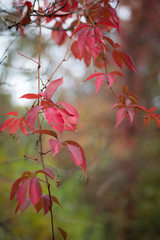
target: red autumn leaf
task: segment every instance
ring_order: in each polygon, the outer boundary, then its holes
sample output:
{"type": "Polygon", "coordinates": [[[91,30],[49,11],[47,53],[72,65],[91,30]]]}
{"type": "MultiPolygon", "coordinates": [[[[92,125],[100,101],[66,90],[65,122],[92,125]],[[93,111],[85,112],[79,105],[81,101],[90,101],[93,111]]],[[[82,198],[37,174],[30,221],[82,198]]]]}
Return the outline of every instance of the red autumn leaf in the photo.
{"type": "Polygon", "coordinates": [[[113,47],[115,47],[115,45],[112,39],[108,37],[104,36],[102,37],[113,47]]]}
{"type": "Polygon", "coordinates": [[[5,113],[5,115],[10,115],[18,117],[18,113],[15,111],[11,112],[5,113]]]}
{"type": "Polygon", "coordinates": [[[87,39],[87,43],[89,50],[93,57],[94,61],[95,62],[101,50],[101,46],[98,42],[97,35],[94,28],[89,32],[87,39]]]}
{"type": "Polygon", "coordinates": [[[91,28],[87,28],[79,34],[78,39],[78,47],[80,52],[80,56],[82,56],[86,43],[87,36],[91,28]]]}
{"type": "Polygon", "coordinates": [[[72,34],[72,36],[76,34],[78,32],[84,28],[89,27],[93,28],[91,27],[93,27],[92,24],[86,23],[82,23],[78,25],[72,34]]]}
{"type": "Polygon", "coordinates": [[[147,128],[148,128],[151,118],[149,116],[148,118],[144,118],[144,121],[147,128]]]}
{"type": "Polygon", "coordinates": [[[96,78],[95,82],[96,90],[96,94],[98,92],[102,85],[104,81],[105,75],[101,75],[97,77],[96,78]]]}
{"type": "Polygon", "coordinates": [[[20,209],[21,213],[22,214],[29,206],[31,202],[30,198],[29,197],[27,198],[26,199],[22,206],[21,206],[18,204],[15,210],[14,215],[16,214],[19,209],[20,209]]]}
{"type": "Polygon", "coordinates": [[[41,170],[37,170],[36,172],[37,173],[35,174],[42,173],[48,176],[49,177],[53,180],[55,179],[55,176],[52,170],[48,168],[45,168],[41,170]]]}
{"type": "Polygon", "coordinates": [[[29,195],[31,200],[34,207],[36,207],[36,205],[41,198],[42,194],[42,189],[38,179],[35,177],[31,179],[29,187],[29,195]]]}
{"type": "Polygon", "coordinates": [[[117,112],[117,116],[116,123],[115,127],[117,127],[121,122],[124,118],[125,117],[126,109],[124,108],[120,108],[117,112]]]}
{"type": "Polygon", "coordinates": [[[10,118],[6,120],[2,125],[0,129],[0,131],[3,131],[9,127],[11,123],[15,118],[10,118]]]}
{"type": "Polygon", "coordinates": [[[79,114],[75,107],[70,104],[66,102],[57,102],[56,105],[58,105],[63,106],[68,113],[76,117],[76,118],[79,122],[80,124],[79,114]]]}
{"type": "Polygon", "coordinates": [[[63,44],[68,36],[66,32],[67,31],[63,31],[62,26],[63,22],[62,21],[58,21],[54,24],[53,28],[59,28],[59,30],[55,31],[57,30],[52,30],[52,38],[59,46],[63,44]]]}
{"type": "Polygon", "coordinates": [[[19,123],[18,119],[15,119],[10,123],[9,128],[9,133],[11,134],[15,134],[17,131],[19,127],[19,123]]]}
{"type": "Polygon", "coordinates": [[[62,143],[65,145],[66,145],[70,153],[75,164],[84,170],[86,177],[87,179],[86,170],[86,161],[83,149],[82,148],[79,144],[73,141],[66,141],[62,143]]]}
{"type": "Polygon", "coordinates": [[[68,1],[64,0],[60,0],[62,1],[59,1],[60,7],[62,7],[61,11],[66,12],[70,12],[74,11],[74,8],[75,10],[78,6],[78,2],[74,0],[75,1],[71,0],[66,0],[68,1]]]}
{"type": "Polygon", "coordinates": [[[101,21],[96,24],[97,25],[99,25],[102,26],[100,25],[104,26],[102,25],[112,27],[114,28],[117,28],[118,30],[118,26],[114,24],[114,23],[109,20],[103,20],[105,21],[101,21]]]}
{"type": "Polygon", "coordinates": [[[31,202],[31,201],[29,197],[27,198],[26,199],[23,205],[21,207],[20,205],[20,210],[22,214],[29,206],[31,202]]]}
{"type": "Polygon", "coordinates": [[[125,75],[120,72],[116,71],[113,71],[111,72],[106,75],[108,82],[108,88],[111,87],[114,82],[116,82],[115,75],[123,77],[125,75]]]}
{"type": "Polygon", "coordinates": [[[17,191],[19,186],[21,182],[25,181],[27,178],[26,176],[23,176],[19,178],[13,183],[10,194],[10,200],[13,200],[17,191]]]}
{"type": "Polygon", "coordinates": [[[99,73],[95,73],[91,74],[86,80],[83,81],[85,82],[93,78],[101,75],[106,75],[103,73],[97,72],[99,73]]]}
{"type": "Polygon", "coordinates": [[[123,63],[131,70],[135,72],[135,68],[134,63],[131,57],[127,54],[123,52],[117,50],[113,50],[112,53],[113,58],[116,64],[122,69],[122,65],[123,63]]]}
{"type": "Polygon", "coordinates": [[[86,64],[87,68],[90,64],[91,62],[91,55],[89,51],[88,46],[85,45],[83,52],[83,53],[81,56],[78,46],[78,41],[76,41],[72,43],[71,47],[71,51],[73,55],[76,59],[78,58],[79,60],[83,59],[85,64],[86,64]]]}
{"type": "Polygon", "coordinates": [[[56,133],[57,132],[52,131],[54,130],[42,129],[44,130],[40,129],[38,130],[36,130],[31,133],[36,133],[49,135],[55,137],[57,140],[58,138],[58,137],[56,133]]]}
{"type": "Polygon", "coordinates": [[[62,130],[69,131],[76,131],[77,129],[77,120],[75,116],[69,114],[65,109],[61,109],[60,112],[60,113],[62,116],[64,123],[64,129],[62,130]]]}
{"type": "Polygon", "coordinates": [[[36,120],[38,113],[40,110],[41,108],[42,110],[43,106],[36,105],[38,106],[35,106],[28,111],[27,118],[28,127],[32,130],[34,130],[34,128],[36,120]]]}
{"type": "Polygon", "coordinates": [[[159,128],[160,128],[160,115],[158,116],[155,115],[155,117],[153,114],[152,118],[156,123],[159,128]]]}
{"type": "Polygon", "coordinates": [[[52,198],[50,200],[50,196],[45,194],[43,196],[43,203],[44,215],[46,215],[51,208],[52,206],[53,201],[52,198]]]}
{"type": "Polygon", "coordinates": [[[102,85],[104,81],[104,79],[106,75],[106,74],[98,72],[99,73],[94,73],[89,76],[84,82],[90,80],[95,77],[96,77],[95,83],[96,89],[96,94],[98,92],[102,85]]]}
{"type": "Polygon", "coordinates": [[[15,111],[11,112],[9,112],[4,115],[10,115],[14,116],[14,117],[7,119],[2,125],[0,129],[0,131],[4,131],[7,128],[9,128],[9,133],[11,134],[15,134],[19,128],[20,128],[23,133],[23,134],[27,135],[27,129],[25,127],[27,126],[26,119],[22,117],[20,118],[18,118],[18,113],[15,111]]]}
{"type": "Polygon", "coordinates": [[[130,121],[130,125],[133,121],[134,117],[134,110],[131,108],[127,108],[126,110],[128,114],[130,121]]]}
{"type": "Polygon", "coordinates": [[[21,208],[21,205],[22,207],[26,199],[28,185],[30,181],[30,179],[26,179],[26,180],[22,182],[22,183],[18,188],[17,192],[16,193],[16,197],[18,202],[21,208]]]}
{"type": "Polygon", "coordinates": [[[59,152],[61,147],[62,143],[61,141],[57,141],[57,140],[50,139],[49,142],[53,155],[54,156],[59,152]]]}
{"type": "Polygon", "coordinates": [[[56,108],[47,108],[45,112],[45,116],[48,122],[52,128],[56,130],[62,134],[64,127],[64,121],[61,114],[59,112],[56,108]]]}
{"type": "Polygon", "coordinates": [[[42,96],[40,94],[28,93],[30,94],[25,94],[19,98],[33,99],[40,99],[42,96]]]}
{"type": "Polygon", "coordinates": [[[56,91],[59,86],[62,85],[63,81],[63,78],[59,78],[59,79],[53,81],[49,83],[49,84],[46,88],[45,92],[44,93],[44,98],[48,100],[48,101],[51,100],[52,96],[56,91]]]}
{"type": "Polygon", "coordinates": [[[67,234],[62,228],[58,227],[57,228],[60,232],[63,237],[64,240],[68,239],[67,238],[67,234]]]}

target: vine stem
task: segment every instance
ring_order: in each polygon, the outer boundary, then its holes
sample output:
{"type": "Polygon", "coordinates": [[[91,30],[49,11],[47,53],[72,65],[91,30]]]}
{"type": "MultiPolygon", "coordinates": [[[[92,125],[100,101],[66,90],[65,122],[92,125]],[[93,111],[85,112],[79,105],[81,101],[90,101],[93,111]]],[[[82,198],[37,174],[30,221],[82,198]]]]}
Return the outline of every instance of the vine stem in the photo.
{"type": "MultiPolygon", "coordinates": [[[[41,37],[42,33],[41,30],[41,18],[39,21],[39,47],[38,64],[38,94],[40,91],[40,70],[41,64],[40,66],[41,58],[41,37]]],[[[45,176],[46,180],[47,188],[48,186],[48,191],[50,202],[50,211],[51,223],[52,239],[52,240],[56,239],[54,237],[54,226],[53,219],[52,204],[50,188],[50,186],[47,176],[45,176]]],[[[43,149],[42,138],[42,134],[39,134],[40,151],[40,157],[43,169],[45,168],[45,166],[43,156],[43,149]]],[[[38,115],[38,128],[40,129],[42,128],[40,124],[40,120],[38,115]]],[[[39,106],[40,102],[38,99],[38,104],[39,106]]],[[[39,6],[39,0],[38,1],[38,8],[39,6]]]]}

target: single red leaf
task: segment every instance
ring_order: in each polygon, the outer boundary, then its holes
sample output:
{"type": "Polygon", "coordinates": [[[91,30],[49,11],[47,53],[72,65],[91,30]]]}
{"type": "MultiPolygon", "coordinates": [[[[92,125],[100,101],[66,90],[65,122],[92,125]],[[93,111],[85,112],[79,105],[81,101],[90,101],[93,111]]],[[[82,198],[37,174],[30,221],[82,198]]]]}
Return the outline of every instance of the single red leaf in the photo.
{"type": "Polygon", "coordinates": [[[58,199],[56,198],[58,197],[52,196],[51,197],[53,201],[54,202],[60,206],[61,207],[62,207],[61,204],[60,204],[58,199]]]}
{"type": "Polygon", "coordinates": [[[134,110],[130,108],[127,108],[127,112],[129,116],[130,121],[130,125],[133,121],[134,117],[134,110]]]}
{"type": "Polygon", "coordinates": [[[91,28],[87,27],[89,28],[87,28],[79,34],[78,39],[78,47],[80,52],[80,56],[82,56],[85,46],[87,37],[89,32],[91,28]]]}
{"type": "Polygon", "coordinates": [[[111,27],[119,29],[118,28],[118,26],[114,24],[114,23],[109,20],[103,20],[105,21],[101,21],[96,24],[97,25],[102,25],[111,27]]]}
{"type": "Polygon", "coordinates": [[[114,48],[115,45],[112,39],[106,36],[103,36],[104,39],[114,48]]]}
{"type": "Polygon", "coordinates": [[[56,130],[62,134],[64,127],[64,121],[61,114],[59,112],[56,108],[47,108],[45,112],[45,115],[46,119],[52,128],[56,130]]]}
{"type": "Polygon", "coordinates": [[[36,208],[36,205],[41,198],[42,196],[42,189],[38,179],[35,177],[31,179],[29,187],[29,195],[31,200],[34,207],[36,208]]]}
{"type": "Polygon", "coordinates": [[[117,102],[118,103],[113,104],[111,110],[111,111],[118,107],[122,107],[125,106],[121,103],[117,102]]]}
{"type": "Polygon", "coordinates": [[[27,198],[26,199],[22,206],[20,206],[20,210],[22,214],[29,206],[31,202],[30,198],[29,197],[27,198]]]}
{"type": "Polygon", "coordinates": [[[115,127],[117,127],[121,122],[125,116],[126,110],[125,108],[120,108],[117,112],[117,116],[116,123],[115,127]]]}
{"type": "Polygon", "coordinates": [[[11,134],[15,134],[17,132],[19,125],[19,120],[17,119],[15,119],[10,123],[9,128],[9,133],[11,134]]]}
{"type": "Polygon", "coordinates": [[[44,130],[40,129],[39,130],[35,130],[31,133],[36,133],[49,135],[57,139],[58,139],[58,137],[56,133],[57,132],[52,131],[54,130],[42,129],[44,130]]]}
{"type": "Polygon", "coordinates": [[[24,203],[26,199],[28,185],[30,181],[30,179],[26,179],[26,180],[22,182],[22,183],[18,188],[18,189],[16,193],[16,197],[18,202],[20,206],[21,207],[24,203]]]}
{"type": "Polygon", "coordinates": [[[33,99],[40,99],[42,96],[40,94],[28,93],[30,94],[25,94],[20,97],[20,98],[33,99]]]}
{"type": "Polygon", "coordinates": [[[95,62],[101,50],[101,46],[98,41],[97,36],[97,35],[94,28],[93,28],[88,35],[87,40],[87,44],[90,52],[93,57],[94,61],[95,62]]]}
{"type": "Polygon", "coordinates": [[[151,118],[149,117],[145,118],[144,117],[144,121],[147,128],[148,128],[151,118]]]}
{"type": "Polygon", "coordinates": [[[37,170],[36,172],[37,173],[35,174],[42,173],[48,176],[49,177],[53,180],[55,179],[55,176],[52,170],[48,168],[45,168],[41,170],[37,170]]]}
{"type": "Polygon", "coordinates": [[[109,89],[112,85],[116,80],[115,81],[115,76],[113,74],[109,73],[108,75],[107,73],[108,86],[109,89]]]}
{"type": "Polygon", "coordinates": [[[8,128],[11,123],[11,122],[15,120],[15,118],[10,118],[6,120],[5,121],[1,126],[0,131],[4,131],[7,127],[8,128]]]}
{"type": "Polygon", "coordinates": [[[64,240],[68,239],[67,238],[67,235],[66,230],[65,232],[62,228],[58,227],[57,228],[60,232],[63,237],[64,240]]]}
{"type": "Polygon", "coordinates": [[[52,206],[53,201],[52,198],[50,200],[50,196],[45,194],[43,196],[43,203],[44,215],[46,215],[52,206]]]}
{"type": "Polygon", "coordinates": [[[60,45],[59,46],[63,44],[68,36],[65,30],[64,32],[62,28],[63,21],[59,21],[61,20],[57,21],[56,22],[53,27],[53,28],[57,28],[59,29],[58,31],[54,30],[53,29],[51,35],[53,40],[58,44],[56,45],[60,45]]]}
{"type": "Polygon", "coordinates": [[[92,27],[92,24],[86,23],[82,23],[78,25],[72,34],[72,37],[74,35],[81,30],[86,27],[92,27]]]}
{"type": "Polygon", "coordinates": [[[25,181],[27,178],[26,176],[22,176],[19,178],[13,183],[10,194],[10,200],[13,200],[17,191],[19,186],[21,182],[25,181]]]}
{"type": "Polygon", "coordinates": [[[35,106],[28,111],[27,118],[28,127],[32,130],[34,130],[34,128],[36,120],[38,113],[40,110],[41,108],[42,110],[43,106],[36,105],[38,106],[35,106]]]}
{"type": "Polygon", "coordinates": [[[53,81],[49,83],[49,84],[46,88],[45,92],[44,93],[44,98],[48,100],[48,101],[51,100],[52,96],[56,91],[59,86],[63,84],[63,78],[59,78],[59,79],[53,81]]]}
{"type": "Polygon", "coordinates": [[[157,107],[151,107],[148,112],[151,113],[155,111],[157,107]]]}
{"type": "Polygon", "coordinates": [[[160,128],[160,117],[152,117],[153,119],[156,123],[159,128],[160,128]]]}
{"type": "Polygon", "coordinates": [[[12,112],[5,113],[5,115],[12,115],[18,117],[18,113],[16,111],[12,111],[12,112]]]}
{"type": "Polygon", "coordinates": [[[96,78],[95,82],[96,90],[96,94],[98,92],[102,85],[104,81],[105,75],[106,74],[102,75],[101,75],[97,77],[96,78]]]}
{"type": "Polygon", "coordinates": [[[63,106],[68,113],[76,117],[80,124],[79,114],[75,107],[70,104],[66,102],[57,102],[56,104],[63,106]]]}
{"type": "Polygon", "coordinates": [[[134,63],[131,57],[127,54],[123,52],[117,50],[113,50],[112,53],[113,58],[116,64],[122,69],[122,63],[123,63],[131,70],[135,72],[136,72],[135,69],[134,63]]]}
{"type": "Polygon", "coordinates": [[[35,176],[35,172],[27,171],[25,171],[22,175],[22,177],[33,178],[35,176]]]}
{"type": "Polygon", "coordinates": [[[55,139],[50,139],[49,142],[53,155],[54,156],[59,152],[61,147],[62,143],[61,141],[53,140],[55,139]]]}
{"type": "Polygon", "coordinates": [[[24,118],[20,118],[19,120],[19,124],[20,128],[24,135],[28,135],[28,132],[26,128],[25,129],[26,124],[24,120],[22,119],[24,118]]]}
{"type": "Polygon", "coordinates": [[[102,75],[106,76],[104,75],[106,74],[98,72],[96,73],[91,74],[86,80],[83,81],[85,82],[93,78],[98,76],[102,75]]]}
{"type": "Polygon", "coordinates": [[[70,153],[75,164],[84,170],[86,177],[87,179],[86,170],[86,161],[83,149],[82,148],[77,142],[71,141],[66,141],[62,143],[65,145],[66,145],[70,153]]]}

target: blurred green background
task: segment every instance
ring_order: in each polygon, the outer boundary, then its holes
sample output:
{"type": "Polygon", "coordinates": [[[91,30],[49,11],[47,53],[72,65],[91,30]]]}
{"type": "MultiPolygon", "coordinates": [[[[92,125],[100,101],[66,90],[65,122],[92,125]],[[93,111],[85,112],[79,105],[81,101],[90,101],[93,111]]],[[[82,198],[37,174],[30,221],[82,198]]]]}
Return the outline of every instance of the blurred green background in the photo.
{"type": "MultiPolygon", "coordinates": [[[[126,120],[119,127],[115,129],[116,112],[110,112],[111,106],[115,101],[109,90],[103,89],[96,96],[94,82],[81,83],[93,70],[93,65],[86,70],[84,64],[71,58],[58,71],[55,78],[67,75],[64,87],[59,90],[59,95],[55,96],[56,100],[64,100],[72,104],[78,109],[82,125],[77,134],[64,134],[64,139],[71,139],[80,143],[84,149],[87,161],[87,169],[88,180],[86,181],[83,173],[74,166],[68,153],[63,148],[54,160],[51,154],[45,158],[45,162],[53,167],[60,182],[60,188],[53,182],[51,191],[59,200],[62,207],[55,205],[53,209],[56,239],[62,239],[56,227],[56,225],[66,230],[68,234],[68,239],[89,240],[160,240],[160,234],[160,135],[160,131],[153,121],[147,130],[142,120],[137,118],[131,127],[126,120]]],[[[157,112],[160,112],[160,33],[159,14],[160,4],[159,0],[142,0],[128,1],[122,0],[118,8],[121,19],[122,29],[119,39],[124,51],[132,56],[135,63],[137,75],[126,69],[126,79],[119,79],[114,89],[118,93],[121,86],[126,85],[141,98],[144,107],[157,106],[157,112]]],[[[14,210],[16,206],[16,201],[9,201],[9,196],[12,183],[26,170],[33,170],[41,168],[39,164],[23,158],[15,139],[6,131],[0,134],[0,240],[37,240],[49,240],[51,237],[49,213],[44,217],[42,212],[37,215],[32,206],[24,212],[23,216],[19,213],[14,217],[14,210]]],[[[37,72],[36,64],[29,65],[28,60],[21,57],[16,53],[19,51],[36,60],[38,37],[31,27],[27,27],[26,32],[27,38],[17,38],[5,54],[6,58],[0,65],[0,123],[7,119],[3,113],[16,110],[23,115],[30,101],[18,105],[18,98],[27,91],[36,92],[37,72]],[[24,89],[18,88],[20,83],[24,89]]],[[[63,57],[65,47],[57,47],[46,30],[43,33],[43,43],[41,79],[45,82],[63,57]]],[[[37,141],[31,136],[27,138],[22,136],[21,142],[26,153],[36,155],[35,145],[37,141]]],[[[16,38],[14,31],[8,35],[0,22],[0,41],[6,39],[8,44],[16,38]]],[[[44,138],[45,149],[49,150],[47,138],[44,138]]],[[[1,53],[0,59],[4,53],[5,49],[1,53]]]]}

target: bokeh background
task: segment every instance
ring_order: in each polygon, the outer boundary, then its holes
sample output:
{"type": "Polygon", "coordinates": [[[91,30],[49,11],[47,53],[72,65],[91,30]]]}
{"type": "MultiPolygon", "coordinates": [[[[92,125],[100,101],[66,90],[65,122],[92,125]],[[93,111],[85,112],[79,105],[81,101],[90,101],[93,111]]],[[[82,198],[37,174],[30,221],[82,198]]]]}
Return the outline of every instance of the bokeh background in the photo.
{"type": "MultiPolygon", "coordinates": [[[[111,112],[111,106],[115,101],[112,95],[107,89],[103,89],[95,96],[94,80],[87,83],[82,82],[93,70],[93,66],[86,68],[83,62],[70,57],[68,61],[63,63],[60,69],[55,75],[54,79],[64,76],[64,84],[55,96],[55,100],[64,100],[74,105],[78,109],[82,125],[79,129],[78,134],[64,134],[64,138],[76,140],[83,146],[87,161],[88,171],[87,169],[88,179],[86,183],[83,173],[73,165],[69,155],[64,149],[53,159],[52,155],[47,156],[45,160],[47,164],[53,167],[61,184],[58,188],[54,182],[52,188],[52,193],[57,196],[62,207],[55,205],[53,209],[55,226],[59,226],[67,231],[68,239],[89,240],[160,240],[160,132],[156,124],[151,122],[149,128],[145,128],[143,119],[136,118],[132,126],[125,120],[118,128],[114,128],[116,116],[116,112],[111,112]]],[[[129,86],[129,89],[138,95],[146,107],[157,106],[157,112],[160,112],[160,26],[159,22],[160,12],[160,0],[139,0],[129,1],[121,0],[117,9],[121,20],[121,33],[119,37],[113,30],[112,35],[123,46],[123,51],[132,56],[136,67],[136,75],[129,70],[124,69],[126,75],[125,79],[119,79],[114,89],[118,93],[120,88],[125,85],[129,86]]],[[[33,170],[41,168],[39,164],[23,158],[15,138],[10,136],[7,131],[0,134],[0,240],[37,240],[49,240],[51,236],[50,229],[50,217],[48,213],[45,217],[42,212],[37,215],[32,206],[21,216],[20,212],[14,217],[15,201],[9,201],[9,195],[12,182],[26,170],[33,170]]],[[[19,52],[37,60],[38,41],[37,29],[29,26],[25,29],[26,37],[18,37],[18,33],[13,28],[10,32],[5,29],[0,19],[0,123],[7,119],[3,114],[16,109],[22,116],[31,102],[18,99],[24,93],[37,91],[37,65],[18,54],[19,52]]],[[[51,38],[51,31],[44,28],[42,32],[42,61],[41,78],[44,83],[57,66],[63,57],[67,45],[57,46],[51,38]]],[[[22,137],[21,141],[25,152],[36,156],[36,141],[31,137],[22,137]]],[[[0,7],[10,7],[6,1],[0,1],[0,7]]],[[[48,139],[44,138],[45,149],[50,149],[47,145],[48,139]]],[[[56,239],[61,239],[60,234],[56,230],[56,239]]]]}

